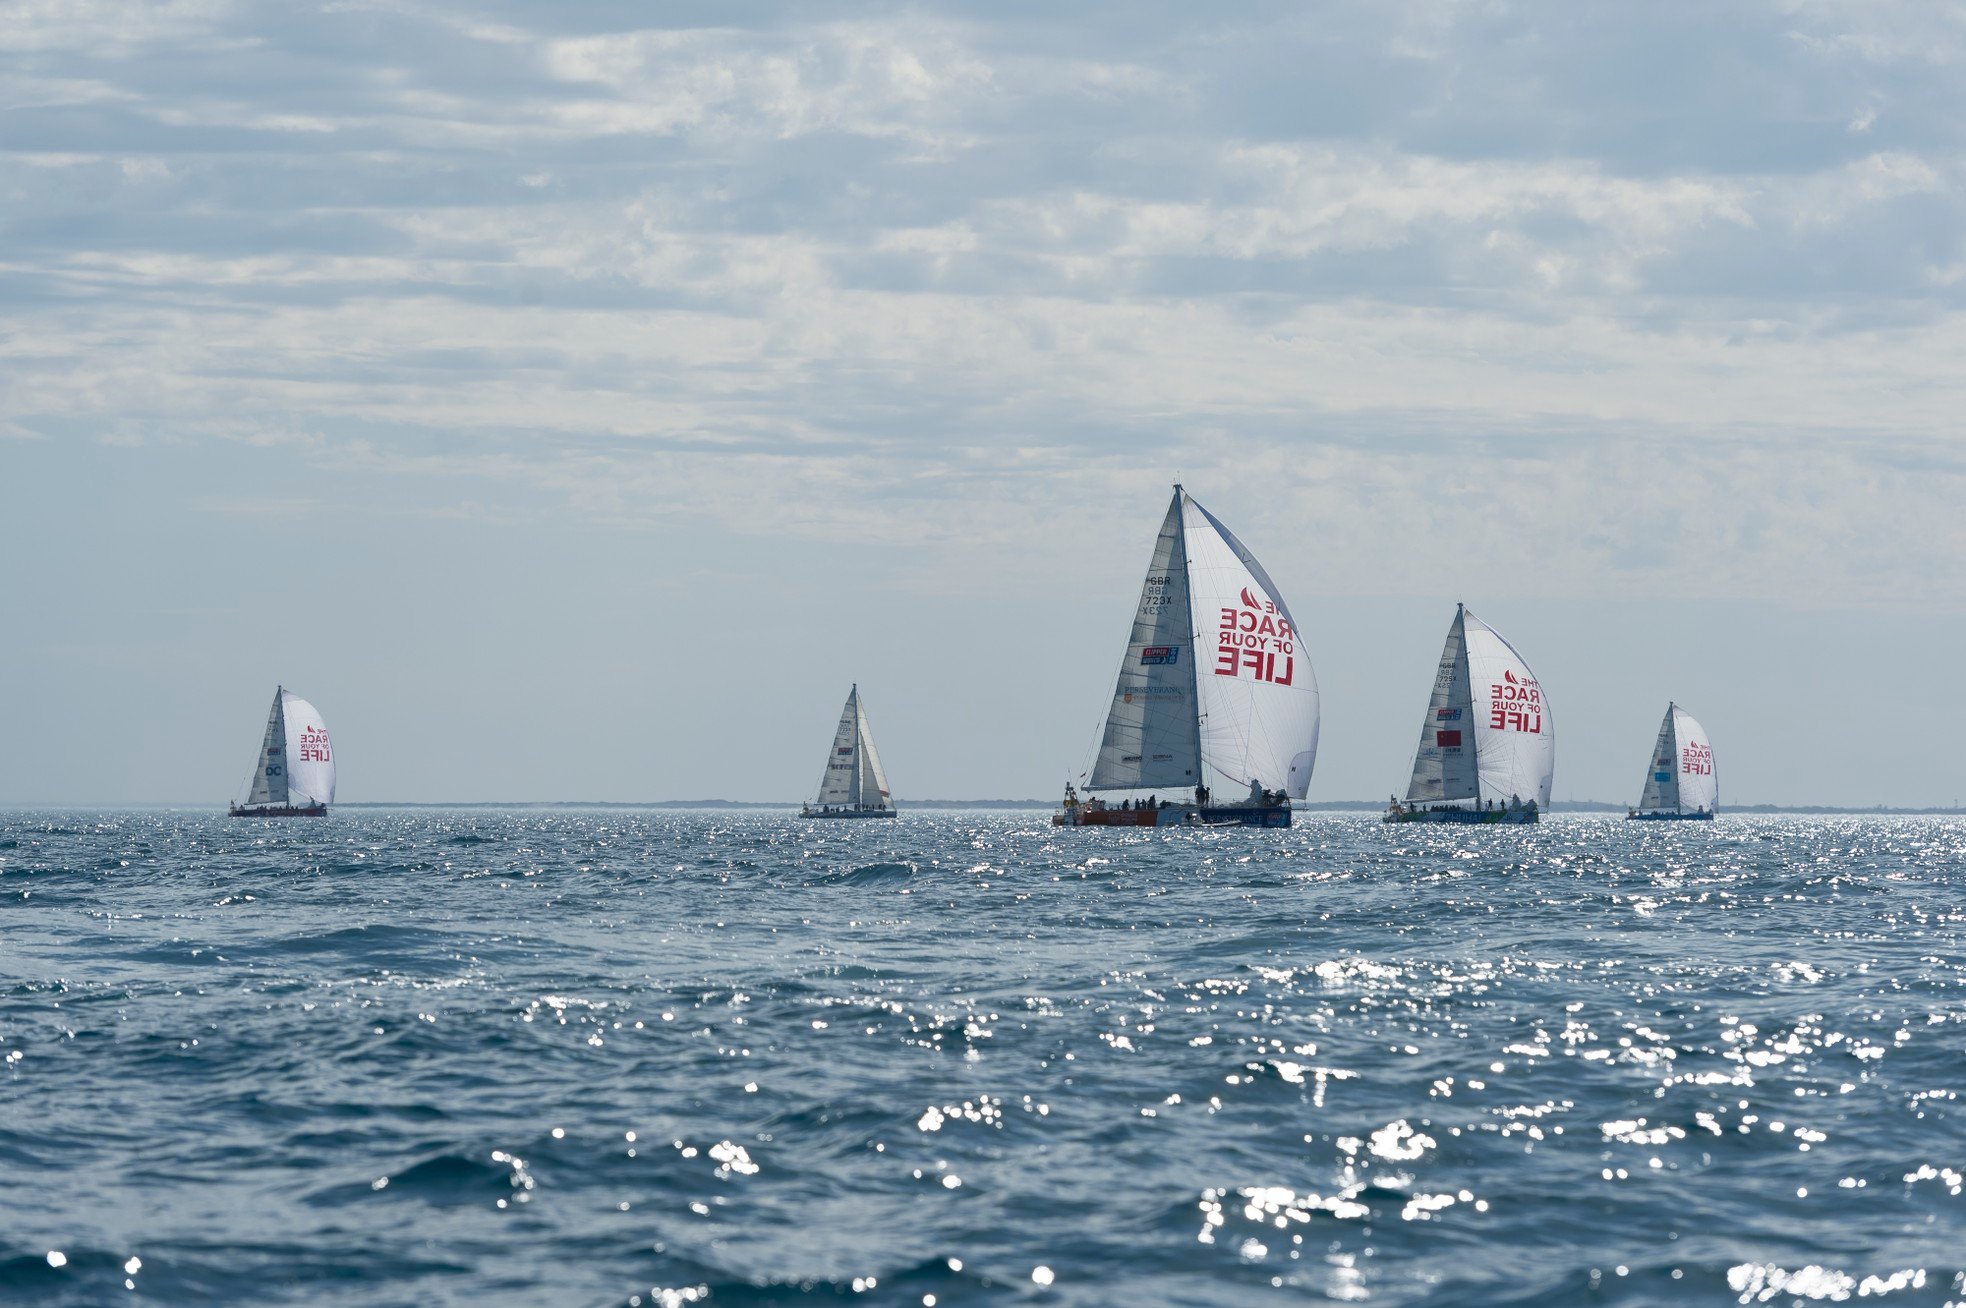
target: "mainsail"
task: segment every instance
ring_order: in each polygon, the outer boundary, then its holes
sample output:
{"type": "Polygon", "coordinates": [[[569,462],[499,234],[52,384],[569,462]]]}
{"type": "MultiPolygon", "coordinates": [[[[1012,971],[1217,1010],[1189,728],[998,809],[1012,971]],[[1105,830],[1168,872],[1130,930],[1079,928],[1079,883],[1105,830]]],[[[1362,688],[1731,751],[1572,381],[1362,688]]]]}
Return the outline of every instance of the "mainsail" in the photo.
{"type": "Polygon", "coordinates": [[[887,807],[889,798],[887,783],[875,749],[863,706],[859,699],[856,684],[850,692],[841,716],[823,774],[817,804],[825,806],[867,809],[887,807]]]}
{"type": "Polygon", "coordinates": [[[1301,645],[1300,631],[1269,576],[1243,543],[1178,485],[1158,535],[1088,787],[1097,790],[1260,786],[1304,798],[1316,757],[1320,703],[1314,673],[1301,645]]]}
{"type": "Polygon", "coordinates": [[[1422,732],[1407,799],[1417,805],[1480,808],[1484,802],[1536,801],[1545,810],[1550,801],[1554,767],[1553,721],[1534,674],[1511,645],[1483,621],[1460,606],[1446,640],[1422,732]]]}
{"type": "Polygon", "coordinates": [[[303,807],[331,805],[335,796],[335,766],[330,738],[321,715],[309,702],[278,687],[271,708],[246,807],[303,807]]]}
{"type": "Polygon", "coordinates": [[[1711,813],[1717,811],[1718,790],[1711,747],[1703,727],[1692,716],[1674,704],[1668,705],[1648,768],[1640,812],[1711,813]]]}

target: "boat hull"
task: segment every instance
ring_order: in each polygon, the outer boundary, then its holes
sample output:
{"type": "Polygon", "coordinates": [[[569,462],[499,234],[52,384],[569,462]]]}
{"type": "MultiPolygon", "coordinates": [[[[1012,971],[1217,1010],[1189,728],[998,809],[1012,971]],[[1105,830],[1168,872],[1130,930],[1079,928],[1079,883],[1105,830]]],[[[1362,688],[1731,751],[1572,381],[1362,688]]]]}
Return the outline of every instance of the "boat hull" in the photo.
{"type": "Polygon", "coordinates": [[[1673,812],[1632,812],[1627,814],[1627,820],[1652,821],[1711,821],[1716,814],[1709,812],[1677,813],[1673,812]]]}
{"type": "Polygon", "coordinates": [[[326,805],[312,805],[294,806],[290,805],[246,807],[235,804],[229,808],[229,816],[236,818],[266,818],[325,817],[328,811],[326,805]]]}
{"type": "Polygon", "coordinates": [[[880,809],[839,809],[827,811],[802,810],[801,817],[816,820],[847,819],[869,819],[892,818],[896,816],[899,810],[892,808],[880,809]]]}
{"type": "Polygon", "coordinates": [[[1423,823],[1477,825],[1523,825],[1539,823],[1540,811],[1532,808],[1496,809],[1458,809],[1410,810],[1399,808],[1388,810],[1382,820],[1387,823],[1423,823]]]}
{"type": "Polygon", "coordinates": [[[1054,813],[1051,824],[1058,827],[1146,827],[1163,826],[1289,828],[1292,810],[1288,805],[1197,807],[1190,805],[1171,805],[1155,808],[1093,808],[1077,805],[1054,813]]]}

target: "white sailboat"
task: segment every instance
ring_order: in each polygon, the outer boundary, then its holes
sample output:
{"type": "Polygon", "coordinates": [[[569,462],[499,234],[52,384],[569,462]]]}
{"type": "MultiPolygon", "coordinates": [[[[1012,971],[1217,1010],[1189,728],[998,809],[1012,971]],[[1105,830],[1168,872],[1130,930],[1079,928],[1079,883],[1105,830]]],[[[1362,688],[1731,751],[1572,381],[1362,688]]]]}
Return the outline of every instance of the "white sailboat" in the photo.
{"type": "Polygon", "coordinates": [[[1096,797],[1084,797],[1071,785],[1053,822],[1060,826],[1152,826],[1176,823],[1289,827],[1291,799],[1305,796],[1315,760],[1319,727],[1319,691],[1297,625],[1271,579],[1245,545],[1177,484],[1154,548],[1095,762],[1080,782],[1096,797]],[[1112,804],[1096,792],[1153,792],[1112,804]]]}
{"type": "Polygon", "coordinates": [[[864,708],[855,685],[850,690],[824,770],[818,799],[802,806],[801,815],[810,818],[885,818],[895,816],[897,811],[890,798],[887,782],[876,752],[864,708]]]}
{"type": "Polygon", "coordinates": [[[1717,811],[1718,789],[1711,746],[1703,726],[1675,703],[1669,703],[1648,768],[1639,808],[1629,811],[1628,818],[1647,820],[1711,820],[1717,811]]]}
{"type": "Polygon", "coordinates": [[[1533,673],[1516,650],[1487,624],[1459,605],[1446,640],[1425,720],[1405,804],[1395,799],[1385,815],[1386,822],[1533,823],[1549,805],[1554,772],[1554,731],[1549,706],[1533,673]]]}
{"type": "Polygon", "coordinates": [[[247,800],[230,806],[231,817],[271,817],[324,816],[335,795],[335,763],[329,734],[320,713],[308,701],[277,687],[247,800]]]}

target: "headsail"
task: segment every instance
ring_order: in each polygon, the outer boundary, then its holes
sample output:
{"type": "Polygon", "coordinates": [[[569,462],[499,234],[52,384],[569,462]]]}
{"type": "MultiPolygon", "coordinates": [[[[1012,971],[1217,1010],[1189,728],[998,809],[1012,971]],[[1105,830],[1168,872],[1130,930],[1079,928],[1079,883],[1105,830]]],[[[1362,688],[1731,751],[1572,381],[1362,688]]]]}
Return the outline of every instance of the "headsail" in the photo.
{"type": "Polygon", "coordinates": [[[1554,720],[1533,672],[1509,643],[1479,618],[1463,611],[1470,680],[1475,707],[1476,754],[1482,799],[1536,801],[1543,810],[1550,804],[1554,769],[1554,720]]]}
{"type": "Polygon", "coordinates": [[[1187,788],[1203,783],[1196,697],[1196,662],[1183,509],[1184,493],[1177,487],[1156,541],[1097,756],[1087,785],[1092,789],[1187,788]]]}
{"type": "Polygon", "coordinates": [[[288,763],[289,802],[304,805],[325,805],[333,803],[335,797],[336,773],[332,747],[328,731],[320,714],[309,702],[289,692],[282,692],[288,763]]]}
{"type": "Polygon", "coordinates": [[[1303,649],[1299,629],[1272,580],[1250,551],[1212,514],[1183,492],[1189,591],[1197,646],[1206,659],[1207,669],[1197,668],[1201,754],[1209,771],[1220,782],[1282,790],[1295,799],[1305,798],[1315,759],[1320,723],[1320,704],[1315,675],[1303,649]]]}
{"type": "Polygon", "coordinates": [[[852,696],[856,710],[856,748],[858,761],[855,802],[863,807],[883,807],[888,805],[890,799],[886,780],[875,749],[864,705],[857,699],[857,685],[852,696]]]}
{"type": "Polygon", "coordinates": [[[1465,805],[1478,798],[1474,709],[1464,631],[1464,612],[1459,607],[1446,639],[1423,726],[1407,797],[1410,803],[1465,805]]]}

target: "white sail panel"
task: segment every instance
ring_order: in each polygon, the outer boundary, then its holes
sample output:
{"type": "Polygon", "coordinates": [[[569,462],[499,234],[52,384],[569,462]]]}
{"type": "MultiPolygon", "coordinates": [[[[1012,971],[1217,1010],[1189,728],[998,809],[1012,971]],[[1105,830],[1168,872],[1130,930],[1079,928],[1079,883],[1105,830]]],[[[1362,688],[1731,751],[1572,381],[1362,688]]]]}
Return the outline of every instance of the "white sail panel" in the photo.
{"type": "Polygon", "coordinates": [[[1675,741],[1675,708],[1670,704],[1665,714],[1647,767],[1645,784],[1639,807],[1642,812],[1678,811],[1680,807],[1678,750],[1675,741]]]}
{"type": "Polygon", "coordinates": [[[1699,722],[1675,704],[1668,710],[1674,729],[1676,749],[1674,755],[1678,807],[1681,812],[1718,812],[1718,788],[1711,746],[1705,731],[1699,722]]]}
{"type": "Polygon", "coordinates": [[[851,691],[844,707],[823,772],[817,803],[824,806],[853,806],[857,804],[860,776],[858,757],[860,717],[856,684],[851,691]]]}
{"type": "Polygon", "coordinates": [[[859,766],[856,787],[858,804],[863,807],[880,808],[889,806],[889,794],[886,779],[878,758],[863,702],[857,702],[857,686],[854,695],[856,702],[856,749],[859,766]]]}
{"type": "Polygon", "coordinates": [[[1087,784],[1090,789],[1148,789],[1192,787],[1202,782],[1201,746],[1197,731],[1196,658],[1182,508],[1183,493],[1177,488],[1157,538],[1098,752],[1087,784]]]}
{"type": "Polygon", "coordinates": [[[287,769],[285,722],[283,708],[284,690],[278,689],[271,706],[262,745],[256,763],[252,784],[246,803],[250,806],[282,806],[287,803],[289,791],[287,769]]]}
{"type": "Polygon", "coordinates": [[[1482,799],[1500,802],[1534,800],[1546,811],[1550,802],[1554,769],[1554,730],[1548,703],[1528,665],[1506,640],[1473,614],[1462,612],[1475,721],[1476,758],[1482,799]]]}
{"type": "Polygon", "coordinates": [[[1302,644],[1301,632],[1272,581],[1252,553],[1217,519],[1186,493],[1177,493],[1183,508],[1188,581],[1193,617],[1201,755],[1215,783],[1283,790],[1297,800],[1305,797],[1315,761],[1320,721],[1319,695],[1314,672],[1302,644]]]}
{"type": "Polygon", "coordinates": [[[289,801],[296,805],[331,804],[335,799],[336,771],[329,733],[319,712],[306,700],[283,690],[280,695],[285,728],[289,801]]]}
{"type": "Polygon", "coordinates": [[[1472,807],[1479,799],[1473,701],[1462,611],[1458,609],[1445,642],[1423,726],[1407,797],[1410,803],[1434,806],[1472,807]]]}

